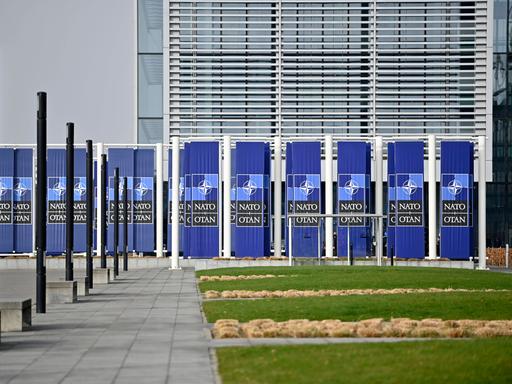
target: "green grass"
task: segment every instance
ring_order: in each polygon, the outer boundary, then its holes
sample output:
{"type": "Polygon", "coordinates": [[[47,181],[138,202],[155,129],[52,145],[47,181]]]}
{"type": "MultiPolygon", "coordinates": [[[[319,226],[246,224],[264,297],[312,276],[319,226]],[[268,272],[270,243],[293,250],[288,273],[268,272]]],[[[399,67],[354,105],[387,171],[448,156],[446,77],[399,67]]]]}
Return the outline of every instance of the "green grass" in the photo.
{"type": "Polygon", "coordinates": [[[312,320],[339,319],[345,321],[354,321],[371,318],[388,318],[407,317],[416,319],[429,318],[456,319],[483,319],[487,320],[512,319],[512,292],[489,293],[485,292],[459,293],[437,293],[351,296],[299,298],[288,298],[245,300],[206,301],[202,304],[209,323],[221,319],[237,319],[244,322],[254,319],[268,318],[277,321],[283,321],[291,319],[307,319],[312,320]]]}
{"type": "Polygon", "coordinates": [[[217,349],[220,374],[224,384],[268,384],[339,383],[355,383],[432,384],[436,383],[465,384],[488,383],[512,383],[512,340],[508,338],[496,339],[456,340],[368,344],[354,344],[265,347],[233,347],[217,349]]]}
{"type": "Polygon", "coordinates": [[[247,290],[328,289],[401,288],[455,288],[478,289],[490,288],[499,289],[512,289],[512,274],[504,274],[485,271],[464,270],[460,269],[426,268],[398,267],[354,267],[303,266],[299,267],[269,267],[216,269],[197,272],[197,276],[208,275],[268,274],[297,275],[293,277],[273,278],[257,280],[214,282],[203,282],[199,285],[202,292],[209,290],[228,290],[243,289],[247,290]]]}

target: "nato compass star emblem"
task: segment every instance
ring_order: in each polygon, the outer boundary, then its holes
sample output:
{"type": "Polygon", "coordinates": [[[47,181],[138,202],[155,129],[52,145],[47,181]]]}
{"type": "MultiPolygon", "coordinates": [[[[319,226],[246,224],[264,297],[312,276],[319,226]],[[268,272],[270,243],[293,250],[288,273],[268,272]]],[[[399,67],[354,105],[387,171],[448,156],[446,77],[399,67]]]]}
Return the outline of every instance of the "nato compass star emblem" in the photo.
{"type": "Polygon", "coordinates": [[[137,184],[135,190],[140,197],[141,195],[141,197],[146,195],[149,189],[148,188],[143,182],[141,182],[137,184]]]}
{"type": "Polygon", "coordinates": [[[257,190],[257,185],[251,180],[247,180],[243,185],[242,189],[248,196],[252,196],[257,190]]]}
{"type": "Polygon", "coordinates": [[[60,197],[64,195],[66,191],[66,187],[59,181],[54,185],[52,189],[54,190],[56,194],[60,197]]]}
{"type": "Polygon", "coordinates": [[[211,192],[212,188],[213,188],[211,184],[208,180],[204,179],[198,184],[198,189],[200,193],[206,196],[207,195],[211,192]]]}
{"type": "Polygon", "coordinates": [[[3,197],[9,190],[9,189],[4,183],[0,182],[0,197],[3,197]]]}
{"type": "Polygon", "coordinates": [[[183,197],[183,196],[185,189],[183,185],[183,182],[180,181],[179,186],[179,194],[180,198],[183,197]]]}
{"type": "Polygon", "coordinates": [[[410,196],[416,192],[417,188],[418,188],[416,184],[412,179],[408,179],[403,183],[402,188],[406,194],[410,196]]]}
{"type": "Polygon", "coordinates": [[[450,194],[454,195],[454,196],[459,194],[462,191],[463,187],[460,181],[456,179],[454,179],[450,181],[448,185],[448,190],[450,194]]]}
{"type": "Polygon", "coordinates": [[[350,179],[345,183],[344,188],[347,194],[352,196],[355,195],[358,191],[360,187],[358,183],[353,179],[350,179]]]}
{"type": "Polygon", "coordinates": [[[312,194],[315,188],[315,187],[311,181],[309,180],[304,180],[300,185],[299,189],[301,190],[304,195],[308,196],[312,194]]]}
{"type": "Polygon", "coordinates": [[[77,182],[74,187],[74,191],[76,192],[81,196],[85,195],[86,191],[86,186],[81,182],[77,182]]]}
{"type": "Polygon", "coordinates": [[[28,189],[22,182],[20,182],[15,185],[14,191],[17,196],[20,197],[24,196],[28,189]]]}

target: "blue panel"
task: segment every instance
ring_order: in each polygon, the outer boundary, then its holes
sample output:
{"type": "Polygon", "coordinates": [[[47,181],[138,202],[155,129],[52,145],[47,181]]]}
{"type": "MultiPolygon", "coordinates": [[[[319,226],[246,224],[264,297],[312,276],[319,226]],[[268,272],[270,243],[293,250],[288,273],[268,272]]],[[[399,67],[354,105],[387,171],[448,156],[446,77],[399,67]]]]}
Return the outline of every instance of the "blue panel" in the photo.
{"type": "Polygon", "coordinates": [[[134,163],[133,192],[132,196],[133,200],[132,204],[133,212],[133,250],[137,252],[154,252],[155,248],[155,228],[154,211],[155,207],[154,200],[154,174],[155,170],[154,153],[154,149],[137,149],[134,153],[134,163]]]}
{"type": "MultiPolygon", "coordinates": [[[[370,190],[371,186],[370,175],[370,144],[365,142],[338,142],[337,202],[337,213],[368,213],[370,208],[370,190]]],[[[338,220],[337,255],[346,257],[347,253],[348,243],[347,238],[350,233],[350,242],[352,246],[352,255],[362,257],[370,255],[371,236],[369,224],[369,220],[362,218],[342,218],[338,220]]]]}
{"type": "Polygon", "coordinates": [[[14,185],[14,252],[21,253],[31,252],[33,249],[32,211],[33,207],[32,200],[34,195],[33,188],[33,149],[16,149],[14,153],[15,164],[13,185],[14,185]]]}
{"type": "Polygon", "coordinates": [[[114,171],[117,166],[119,169],[120,180],[119,187],[119,250],[121,249],[124,236],[123,213],[122,209],[123,193],[123,177],[127,176],[128,208],[128,250],[134,250],[132,196],[133,184],[133,180],[135,172],[135,150],[130,148],[108,148],[108,155],[107,171],[108,179],[108,203],[107,207],[108,211],[107,230],[107,250],[112,255],[114,248],[113,244],[114,230],[114,217],[113,213],[114,205],[114,171]]]}
{"type": "Polygon", "coordinates": [[[13,206],[14,184],[13,176],[14,172],[14,149],[10,148],[0,148],[0,253],[10,253],[14,251],[14,224],[13,206]]]}
{"type": "MultiPolygon", "coordinates": [[[[286,161],[286,181],[287,213],[321,213],[321,177],[320,173],[321,167],[321,146],[319,142],[296,142],[287,144],[286,161]]],[[[306,218],[295,218],[293,225],[293,257],[319,257],[319,218],[309,217],[306,218]]],[[[285,223],[288,227],[288,218],[285,223]]]]}
{"type": "Polygon", "coordinates": [[[268,219],[270,179],[268,172],[268,158],[270,154],[268,150],[268,143],[258,142],[238,142],[236,146],[236,211],[235,254],[241,257],[258,257],[269,256],[269,249],[268,245],[270,228],[268,219]]]}
{"type": "Polygon", "coordinates": [[[387,242],[387,256],[389,257],[396,254],[395,245],[395,234],[396,212],[396,199],[395,192],[396,188],[395,177],[395,158],[394,154],[395,148],[395,143],[391,142],[388,145],[388,159],[387,163],[388,167],[388,190],[387,213],[387,228],[386,232],[387,242]]]}
{"type": "Polygon", "coordinates": [[[423,187],[424,183],[424,153],[423,142],[395,142],[395,169],[396,175],[395,179],[396,187],[395,191],[396,211],[395,243],[396,251],[395,256],[401,258],[424,258],[425,254],[424,199],[423,187]]]}
{"type": "MultiPolygon", "coordinates": [[[[50,255],[57,255],[65,252],[66,242],[65,220],[66,212],[65,208],[66,200],[66,149],[49,149],[47,161],[48,191],[47,224],[47,253],[50,255]]],[[[86,195],[85,184],[85,149],[75,149],[74,154],[74,235],[73,250],[76,252],[85,252],[86,219],[85,210],[85,199],[86,195]]]]}
{"type": "Polygon", "coordinates": [[[184,255],[193,258],[209,258],[219,256],[219,193],[220,189],[219,168],[219,144],[215,142],[194,142],[185,144],[185,197],[186,221],[189,216],[190,224],[186,223],[184,241],[184,255]]]}
{"type": "Polygon", "coordinates": [[[441,222],[440,245],[440,256],[444,258],[463,260],[468,260],[474,253],[473,217],[474,191],[474,171],[473,167],[474,161],[473,154],[475,149],[472,142],[459,142],[455,141],[449,142],[443,141],[441,145],[441,201],[440,214],[441,222]]]}

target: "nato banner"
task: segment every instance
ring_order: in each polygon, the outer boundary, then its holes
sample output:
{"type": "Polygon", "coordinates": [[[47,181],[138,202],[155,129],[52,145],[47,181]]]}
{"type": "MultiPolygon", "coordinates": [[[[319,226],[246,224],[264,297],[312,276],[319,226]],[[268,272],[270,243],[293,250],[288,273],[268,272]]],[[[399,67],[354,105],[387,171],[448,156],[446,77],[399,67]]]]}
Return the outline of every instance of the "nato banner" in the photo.
{"type": "Polygon", "coordinates": [[[236,147],[236,209],[235,254],[241,257],[261,257],[270,255],[270,238],[269,213],[270,203],[269,199],[270,177],[270,148],[268,143],[258,142],[237,142],[236,147]]]}
{"type": "MultiPolygon", "coordinates": [[[[47,168],[48,181],[47,186],[48,190],[47,195],[48,202],[47,209],[47,253],[51,255],[57,255],[65,252],[66,244],[66,190],[67,186],[66,179],[66,149],[48,149],[47,168]]],[[[73,207],[74,211],[73,226],[73,251],[78,252],[85,252],[86,244],[86,154],[85,148],[74,149],[74,169],[73,194],[74,198],[73,207]]]]}
{"type": "MultiPolygon", "coordinates": [[[[347,214],[368,213],[370,208],[370,172],[371,167],[370,154],[371,148],[370,143],[364,142],[338,142],[338,158],[337,193],[338,197],[337,212],[340,214],[347,214]]],[[[369,220],[363,217],[342,217],[337,220],[338,225],[337,236],[337,255],[346,257],[349,243],[352,247],[352,255],[363,257],[370,255],[370,250],[371,238],[370,233],[369,220]]]]}
{"type": "Polygon", "coordinates": [[[473,213],[474,147],[472,142],[443,141],[441,145],[441,213],[440,256],[444,258],[466,260],[473,256],[473,213]]]}
{"type": "Polygon", "coordinates": [[[0,253],[15,253],[30,252],[33,250],[32,237],[32,198],[33,194],[32,187],[32,174],[33,170],[32,163],[32,149],[0,148],[0,253]]]}
{"type": "MultiPolygon", "coordinates": [[[[306,214],[317,214],[321,213],[321,146],[320,142],[296,142],[294,143],[287,143],[286,152],[286,182],[287,214],[291,213],[306,214]]],[[[318,217],[311,216],[296,218],[292,221],[292,255],[295,257],[318,257],[320,249],[319,231],[320,221],[318,217]]],[[[289,240],[287,236],[287,250],[289,253],[289,240]]],[[[286,226],[288,227],[289,223],[287,217],[286,226]]],[[[288,237],[288,229],[286,233],[288,237]]]]}
{"type": "MultiPolygon", "coordinates": [[[[180,254],[183,250],[183,237],[185,214],[184,205],[185,201],[184,197],[185,187],[184,167],[183,154],[183,150],[180,150],[180,167],[179,194],[179,248],[180,254]]],[[[168,149],[168,156],[168,206],[167,247],[167,251],[170,255],[172,248],[172,149],[168,149]]]]}
{"type": "Polygon", "coordinates": [[[185,188],[185,218],[184,241],[184,256],[195,258],[207,258],[219,256],[219,165],[219,142],[192,142],[185,144],[184,158],[185,188]]]}
{"type": "Polygon", "coordinates": [[[424,202],[423,184],[424,182],[424,151],[423,142],[395,142],[394,156],[395,176],[395,181],[396,185],[395,190],[396,217],[395,236],[395,256],[401,258],[424,258],[425,254],[424,202]]]}
{"type": "Polygon", "coordinates": [[[396,214],[396,196],[395,192],[396,188],[395,179],[395,161],[394,157],[395,143],[389,141],[388,146],[388,156],[387,160],[388,180],[387,184],[388,188],[387,211],[387,228],[386,232],[387,244],[387,256],[389,257],[396,254],[395,245],[395,236],[396,214]]]}
{"type": "Polygon", "coordinates": [[[107,169],[108,177],[108,223],[107,244],[109,252],[113,252],[114,194],[114,170],[118,166],[120,174],[119,197],[119,238],[123,239],[124,234],[123,197],[123,178],[127,176],[128,222],[128,250],[136,252],[153,252],[155,248],[154,215],[154,176],[155,168],[154,149],[109,148],[107,169]]]}

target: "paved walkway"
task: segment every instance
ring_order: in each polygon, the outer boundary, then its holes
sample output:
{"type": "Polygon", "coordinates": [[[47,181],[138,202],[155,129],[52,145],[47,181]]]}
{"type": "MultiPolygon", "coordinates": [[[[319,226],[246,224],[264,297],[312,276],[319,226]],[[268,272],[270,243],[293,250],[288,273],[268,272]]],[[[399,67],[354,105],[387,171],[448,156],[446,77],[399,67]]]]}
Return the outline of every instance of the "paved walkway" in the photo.
{"type": "Polygon", "coordinates": [[[0,383],[74,383],[202,383],[215,383],[209,349],[209,339],[200,308],[200,299],[197,293],[193,269],[188,269],[172,272],[165,269],[147,269],[121,273],[120,279],[109,285],[96,286],[92,295],[82,299],[77,304],[49,305],[47,314],[33,316],[33,331],[20,333],[3,333],[0,348],[0,383]]]}

